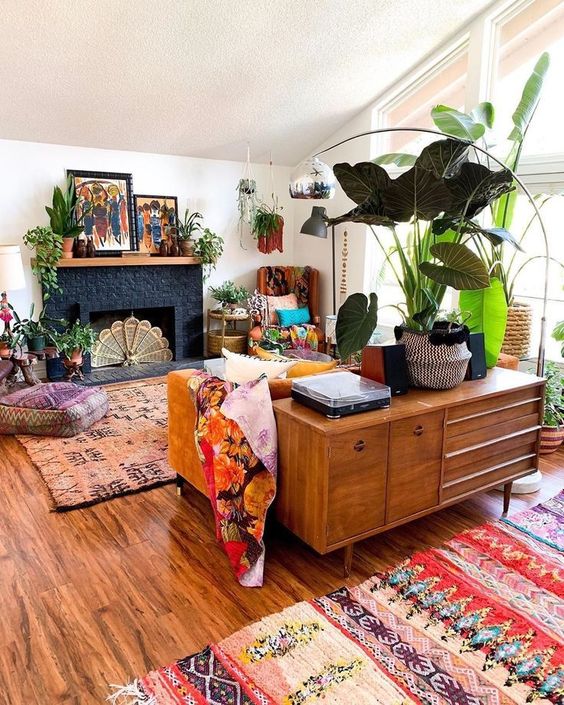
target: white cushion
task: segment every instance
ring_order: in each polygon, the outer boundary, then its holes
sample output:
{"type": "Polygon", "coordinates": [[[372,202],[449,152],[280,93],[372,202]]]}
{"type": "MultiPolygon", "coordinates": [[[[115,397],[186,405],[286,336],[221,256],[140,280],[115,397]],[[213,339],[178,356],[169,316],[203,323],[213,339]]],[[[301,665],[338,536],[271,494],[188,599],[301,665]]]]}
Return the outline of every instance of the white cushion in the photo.
{"type": "Polygon", "coordinates": [[[298,360],[279,361],[281,360],[264,360],[257,357],[240,354],[232,352],[222,347],[222,354],[226,358],[225,369],[225,379],[235,384],[243,384],[258,379],[262,374],[266,375],[267,379],[273,379],[285,375],[290,368],[297,364],[298,360]]]}

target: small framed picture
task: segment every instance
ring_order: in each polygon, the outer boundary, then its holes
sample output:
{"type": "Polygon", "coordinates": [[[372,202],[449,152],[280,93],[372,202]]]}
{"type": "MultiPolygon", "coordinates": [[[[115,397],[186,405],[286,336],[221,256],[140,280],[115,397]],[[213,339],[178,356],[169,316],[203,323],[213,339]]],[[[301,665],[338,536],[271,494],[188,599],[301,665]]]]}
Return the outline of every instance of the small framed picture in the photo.
{"type": "Polygon", "coordinates": [[[169,239],[176,231],[178,220],[177,196],[169,196],[141,195],[134,194],[134,203],[139,251],[153,254],[158,253],[162,239],[169,239]]]}
{"type": "Polygon", "coordinates": [[[92,239],[98,254],[109,254],[137,249],[136,224],[133,205],[133,197],[132,174],[123,173],[84,171],[68,169],[67,174],[73,177],[78,199],[77,213],[83,226],[86,237],[92,239]]]}

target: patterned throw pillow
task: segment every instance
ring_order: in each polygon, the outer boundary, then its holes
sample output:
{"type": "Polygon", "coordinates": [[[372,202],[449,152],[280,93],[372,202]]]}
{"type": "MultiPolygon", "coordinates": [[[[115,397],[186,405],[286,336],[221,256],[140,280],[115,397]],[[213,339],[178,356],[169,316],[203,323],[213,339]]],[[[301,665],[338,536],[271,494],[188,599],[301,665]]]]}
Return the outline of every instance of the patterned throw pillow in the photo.
{"type": "Polygon", "coordinates": [[[294,310],[298,308],[298,301],[295,293],[291,293],[284,296],[267,296],[270,319],[270,324],[275,325],[279,325],[277,311],[282,309],[287,310],[294,310]]]}
{"type": "Polygon", "coordinates": [[[264,374],[269,379],[274,379],[288,372],[293,366],[297,364],[297,361],[262,360],[255,356],[251,356],[235,353],[223,348],[222,355],[226,358],[225,369],[225,379],[234,384],[243,384],[257,379],[264,374]]]}
{"type": "Polygon", "coordinates": [[[311,319],[310,313],[308,307],[301,307],[303,308],[291,309],[281,309],[275,310],[279,321],[279,325],[283,327],[289,327],[293,325],[299,325],[309,323],[311,319]]]}

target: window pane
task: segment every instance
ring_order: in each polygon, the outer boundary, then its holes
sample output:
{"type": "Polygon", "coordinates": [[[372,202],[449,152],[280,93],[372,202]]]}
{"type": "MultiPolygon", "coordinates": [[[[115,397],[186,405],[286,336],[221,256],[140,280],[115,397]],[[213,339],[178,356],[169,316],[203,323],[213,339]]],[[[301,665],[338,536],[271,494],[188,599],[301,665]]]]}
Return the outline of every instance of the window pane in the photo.
{"type": "Polygon", "coordinates": [[[564,134],[561,114],[564,107],[564,94],[562,90],[562,77],[564,73],[564,3],[560,0],[543,0],[534,2],[517,15],[499,26],[498,33],[497,72],[493,89],[493,101],[496,108],[496,132],[500,137],[507,137],[512,127],[511,116],[520,98],[524,85],[540,55],[545,51],[550,53],[551,64],[543,86],[540,103],[526,138],[523,154],[564,153],[564,134]]]}

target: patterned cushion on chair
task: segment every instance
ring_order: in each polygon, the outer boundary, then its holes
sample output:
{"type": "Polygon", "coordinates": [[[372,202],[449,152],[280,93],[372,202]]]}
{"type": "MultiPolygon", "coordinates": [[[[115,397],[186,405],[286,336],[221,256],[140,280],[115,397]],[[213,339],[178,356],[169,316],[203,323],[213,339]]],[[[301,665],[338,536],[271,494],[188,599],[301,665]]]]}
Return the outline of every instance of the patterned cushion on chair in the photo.
{"type": "Polygon", "coordinates": [[[0,398],[0,434],[27,434],[68,437],[73,436],[89,428],[92,424],[105,416],[109,410],[107,393],[99,387],[84,387],[64,382],[56,382],[36,385],[22,389],[0,398]]]}

